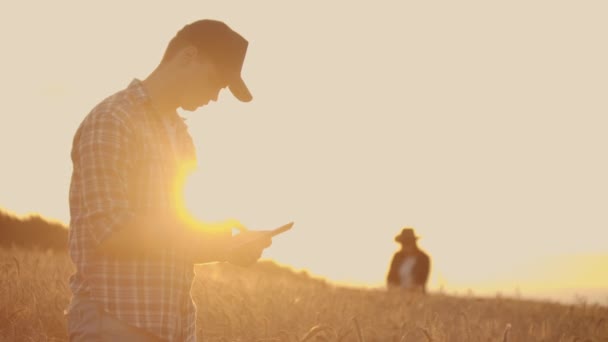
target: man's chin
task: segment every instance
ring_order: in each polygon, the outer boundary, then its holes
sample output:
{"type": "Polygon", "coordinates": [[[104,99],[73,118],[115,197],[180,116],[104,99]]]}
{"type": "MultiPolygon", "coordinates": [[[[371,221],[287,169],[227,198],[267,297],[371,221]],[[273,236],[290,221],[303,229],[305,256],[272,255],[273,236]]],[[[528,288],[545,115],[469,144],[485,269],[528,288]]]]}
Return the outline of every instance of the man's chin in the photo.
{"type": "Polygon", "coordinates": [[[183,110],[193,112],[202,107],[206,105],[203,104],[201,105],[182,105],[181,107],[183,110]]]}

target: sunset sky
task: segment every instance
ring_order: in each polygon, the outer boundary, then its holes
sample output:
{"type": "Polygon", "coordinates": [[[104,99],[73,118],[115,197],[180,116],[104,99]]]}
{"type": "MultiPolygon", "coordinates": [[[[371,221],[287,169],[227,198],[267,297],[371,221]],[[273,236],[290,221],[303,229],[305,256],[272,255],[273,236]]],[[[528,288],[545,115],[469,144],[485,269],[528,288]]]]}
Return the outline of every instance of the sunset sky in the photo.
{"type": "Polygon", "coordinates": [[[414,2],[382,1],[256,1],[89,2],[56,0],[0,3],[2,122],[0,126],[0,154],[2,161],[0,206],[19,214],[36,213],[68,223],[68,193],[71,170],[70,151],[72,138],[81,120],[100,100],[126,87],[133,78],[143,79],[156,67],[170,38],[185,24],[205,17],[223,20],[250,41],[243,75],[255,98],[250,104],[240,103],[225,91],[217,102],[185,116],[198,151],[200,167],[189,180],[186,198],[190,210],[202,220],[215,221],[234,217],[253,229],[267,229],[295,220],[294,230],[277,238],[265,256],[338,282],[374,286],[383,284],[390,258],[399,246],[392,239],[405,226],[413,226],[421,237],[420,244],[433,258],[430,288],[473,289],[511,293],[519,286],[521,293],[569,288],[608,288],[608,133],[608,50],[606,42],[608,4],[604,1],[436,1],[414,2]]]}

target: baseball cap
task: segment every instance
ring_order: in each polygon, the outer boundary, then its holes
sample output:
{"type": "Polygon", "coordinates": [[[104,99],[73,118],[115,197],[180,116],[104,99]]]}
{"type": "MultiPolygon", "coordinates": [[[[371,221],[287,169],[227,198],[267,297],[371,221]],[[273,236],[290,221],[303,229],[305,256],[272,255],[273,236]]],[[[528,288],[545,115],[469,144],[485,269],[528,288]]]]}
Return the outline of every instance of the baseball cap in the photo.
{"type": "Polygon", "coordinates": [[[249,42],[223,22],[215,20],[203,19],[184,26],[177,34],[175,39],[184,39],[189,43],[197,47],[204,53],[209,56],[220,69],[223,77],[228,81],[228,87],[233,95],[239,100],[243,102],[248,102],[252,100],[252,96],[248,88],[242,78],[241,73],[248,45],[249,42]]]}

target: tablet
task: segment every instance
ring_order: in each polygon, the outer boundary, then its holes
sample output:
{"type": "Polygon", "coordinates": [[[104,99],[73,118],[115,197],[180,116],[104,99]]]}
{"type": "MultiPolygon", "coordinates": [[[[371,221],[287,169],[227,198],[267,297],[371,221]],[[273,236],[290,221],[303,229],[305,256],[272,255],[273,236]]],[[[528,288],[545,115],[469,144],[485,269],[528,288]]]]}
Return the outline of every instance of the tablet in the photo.
{"type": "Polygon", "coordinates": [[[284,225],[269,231],[268,230],[270,237],[273,237],[287,231],[291,229],[294,224],[294,222],[290,222],[290,223],[284,225]]]}
{"type": "Polygon", "coordinates": [[[233,250],[238,249],[263,237],[269,237],[271,238],[285,232],[289,230],[293,227],[294,223],[295,222],[291,222],[271,230],[260,230],[256,232],[258,232],[265,233],[263,234],[254,236],[253,235],[251,239],[244,241],[243,241],[237,245],[231,248],[233,250]]]}

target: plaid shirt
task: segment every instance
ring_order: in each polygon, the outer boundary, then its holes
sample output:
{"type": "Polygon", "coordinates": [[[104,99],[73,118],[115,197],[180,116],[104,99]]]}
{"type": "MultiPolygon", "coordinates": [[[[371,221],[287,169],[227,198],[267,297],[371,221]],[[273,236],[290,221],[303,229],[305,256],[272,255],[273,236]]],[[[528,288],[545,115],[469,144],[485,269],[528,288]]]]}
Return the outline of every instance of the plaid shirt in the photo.
{"type": "MultiPolygon", "coordinates": [[[[173,215],[180,204],[176,196],[180,174],[186,165],[193,166],[196,161],[194,145],[183,120],[176,113],[164,119],[153,110],[148,96],[140,81],[134,80],[127,88],[105,99],[86,116],[75,134],[71,155],[73,167],[69,197],[71,216],[69,238],[69,254],[77,269],[68,282],[73,294],[84,295],[100,303],[106,311],[126,323],[145,330],[167,341],[195,341],[195,307],[189,294],[194,275],[192,263],[186,261],[182,248],[168,246],[154,258],[145,257],[129,260],[122,260],[94,253],[97,246],[125,223],[137,216],[173,215]],[[166,124],[174,125],[174,138],[170,137],[166,124]]],[[[184,227],[159,225],[144,228],[176,230],[184,227]]]]}

